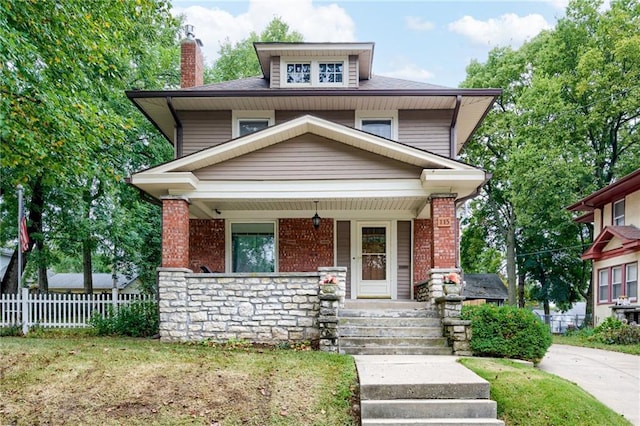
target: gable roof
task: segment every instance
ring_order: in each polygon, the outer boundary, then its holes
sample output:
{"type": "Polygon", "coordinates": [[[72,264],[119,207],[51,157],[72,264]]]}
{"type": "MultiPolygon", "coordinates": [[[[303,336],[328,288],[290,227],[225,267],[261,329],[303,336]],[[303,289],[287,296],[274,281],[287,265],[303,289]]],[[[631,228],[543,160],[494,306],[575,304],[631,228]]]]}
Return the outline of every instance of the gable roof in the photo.
{"type": "Polygon", "coordinates": [[[582,256],[582,260],[596,259],[600,259],[605,256],[605,253],[612,255],[617,255],[640,250],[640,229],[632,225],[625,226],[607,226],[598,236],[590,247],[582,256]],[[603,251],[606,247],[614,238],[620,239],[620,246],[606,252],[603,251]]]}
{"type": "Polygon", "coordinates": [[[623,177],[617,181],[601,189],[578,201],[566,209],[570,211],[592,211],[597,208],[600,208],[607,204],[617,200],[633,192],[640,190],[640,168],[635,171],[623,177]]]}
{"type": "Polygon", "coordinates": [[[464,274],[464,285],[462,295],[469,299],[491,299],[508,300],[508,290],[500,278],[497,274],[464,274]]]}

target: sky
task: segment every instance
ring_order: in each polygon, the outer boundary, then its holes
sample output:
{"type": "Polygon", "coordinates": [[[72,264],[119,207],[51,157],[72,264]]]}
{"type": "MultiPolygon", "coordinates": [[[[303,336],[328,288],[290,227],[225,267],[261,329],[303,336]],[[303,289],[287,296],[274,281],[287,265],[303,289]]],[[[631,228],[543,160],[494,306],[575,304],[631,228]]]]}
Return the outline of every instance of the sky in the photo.
{"type": "Polygon", "coordinates": [[[457,88],[466,76],[466,67],[473,60],[485,62],[489,51],[496,46],[509,46],[517,48],[543,30],[553,28],[558,20],[564,16],[567,0],[509,1],[441,1],[425,0],[401,1],[349,0],[345,1],[313,0],[245,0],[227,1],[205,0],[173,0],[172,14],[185,16],[185,23],[194,25],[196,38],[202,40],[205,59],[211,65],[218,56],[219,45],[227,39],[233,43],[244,39],[253,31],[259,34],[276,15],[303,35],[305,42],[374,42],[373,74],[381,75],[457,88]]]}

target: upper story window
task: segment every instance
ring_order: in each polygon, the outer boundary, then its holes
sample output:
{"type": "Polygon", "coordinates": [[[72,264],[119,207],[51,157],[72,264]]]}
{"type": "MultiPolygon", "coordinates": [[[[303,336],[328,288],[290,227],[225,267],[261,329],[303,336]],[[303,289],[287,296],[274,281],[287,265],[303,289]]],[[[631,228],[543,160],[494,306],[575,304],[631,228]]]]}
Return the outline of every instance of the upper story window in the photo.
{"type": "Polygon", "coordinates": [[[275,115],[273,110],[249,110],[241,111],[243,110],[235,111],[232,112],[232,138],[243,136],[263,129],[273,125],[275,121],[275,115]]]}
{"type": "Polygon", "coordinates": [[[623,199],[618,201],[613,204],[613,217],[612,224],[615,226],[623,226],[625,223],[625,200],[623,199]]]}
{"type": "Polygon", "coordinates": [[[398,115],[397,110],[391,111],[362,111],[358,110],[355,115],[356,119],[355,127],[366,132],[389,139],[396,140],[398,139],[398,115]]]}
{"type": "Polygon", "coordinates": [[[291,86],[332,87],[341,87],[347,85],[347,65],[348,61],[344,58],[333,58],[318,60],[301,61],[297,59],[292,59],[282,58],[281,65],[281,87],[291,86]]]}

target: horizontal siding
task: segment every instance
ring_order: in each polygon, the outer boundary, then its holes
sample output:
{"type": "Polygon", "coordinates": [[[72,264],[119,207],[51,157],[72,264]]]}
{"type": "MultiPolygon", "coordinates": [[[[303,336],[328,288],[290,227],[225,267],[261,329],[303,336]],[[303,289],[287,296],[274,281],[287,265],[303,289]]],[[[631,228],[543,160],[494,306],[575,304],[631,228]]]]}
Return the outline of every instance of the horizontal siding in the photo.
{"type": "Polygon", "coordinates": [[[212,180],[291,180],[330,179],[419,178],[422,168],[385,158],[378,155],[312,134],[306,134],[219,164],[210,166],[194,172],[199,179],[212,180]]]}
{"type": "Polygon", "coordinates": [[[336,266],[347,268],[346,281],[346,298],[351,299],[351,242],[350,221],[337,221],[336,226],[336,266]]]}
{"type": "Polygon", "coordinates": [[[280,88],[280,56],[276,56],[271,58],[270,87],[273,88],[280,88]]]}
{"type": "Polygon", "coordinates": [[[399,141],[406,144],[441,155],[450,157],[450,128],[452,116],[452,110],[400,110],[398,114],[399,127],[398,132],[399,141]]]}
{"type": "Polygon", "coordinates": [[[348,86],[352,88],[359,86],[358,71],[358,57],[355,55],[351,55],[349,58],[349,75],[348,86]]]}
{"type": "Polygon", "coordinates": [[[200,150],[218,145],[231,139],[232,132],[231,111],[179,111],[179,115],[183,128],[183,155],[187,155],[200,150]]]}
{"type": "Polygon", "coordinates": [[[275,114],[276,125],[304,115],[312,115],[322,119],[341,124],[354,128],[355,120],[355,111],[351,110],[318,110],[314,111],[276,111],[275,114]]]}
{"type": "Polygon", "coordinates": [[[398,267],[397,274],[397,298],[406,300],[411,298],[411,221],[398,221],[397,226],[397,263],[398,267]]]}

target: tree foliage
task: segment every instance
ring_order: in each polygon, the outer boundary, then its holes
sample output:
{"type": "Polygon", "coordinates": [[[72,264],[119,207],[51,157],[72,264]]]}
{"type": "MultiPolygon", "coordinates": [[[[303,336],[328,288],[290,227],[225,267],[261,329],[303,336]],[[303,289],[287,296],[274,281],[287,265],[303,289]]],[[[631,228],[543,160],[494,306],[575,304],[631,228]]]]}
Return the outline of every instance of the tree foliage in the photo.
{"type": "MultiPolygon", "coordinates": [[[[16,227],[15,184],[25,185],[32,248],[26,259],[35,260],[41,272],[61,255],[73,256],[83,252],[86,290],[91,291],[92,256],[103,253],[118,272],[148,267],[137,253],[152,257],[155,269],[160,246],[151,242],[152,228],[159,223],[159,211],[140,201],[135,191],[126,185],[125,178],[133,171],[157,163],[171,155],[166,142],[161,140],[124,96],[124,90],[132,87],[159,88],[175,85],[179,73],[164,70],[177,70],[178,53],[176,38],[178,23],[169,13],[170,4],[163,0],[64,2],[7,0],[0,10],[1,80],[0,115],[0,159],[2,166],[0,217],[2,224],[0,243],[5,244],[14,238],[16,227]]],[[[15,291],[15,274],[2,282],[2,292],[15,291]]],[[[40,273],[41,285],[46,291],[46,274],[40,273]]]]}
{"type": "Polygon", "coordinates": [[[638,127],[640,114],[640,33],[640,4],[635,0],[620,0],[611,2],[610,8],[605,10],[599,0],[572,1],[554,30],[543,32],[516,51],[506,48],[493,49],[485,63],[473,62],[467,69],[467,78],[463,85],[470,87],[502,87],[504,93],[464,154],[468,161],[480,165],[493,174],[492,180],[474,206],[473,223],[487,230],[487,236],[472,230],[463,236],[476,242],[463,242],[463,246],[477,246],[482,239],[486,240],[485,250],[497,249],[506,253],[511,304],[515,301],[515,283],[527,280],[533,284],[535,297],[547,305],[552,301],[564,308],[583,296],[591,304],[590,270],[579,258],[592,238],[590,230],[575,223],[565,207],[638,167],[640,155],[638,127]]]}
{"type": "Polygon", "coordinates": [[[249,77],[260,76],[262,73],[258,62],[253,43],[256,42],[299,42],[303,41],[303,37],[299,32],[289,30],[289,26],[280,17],[275,17],[259,35],[253,32],[245,39],[233,44],[228,39],[222,43],[218,52],[220,56],[213,66],[205,71],[204,83],[219,82],[249,77]]]}

